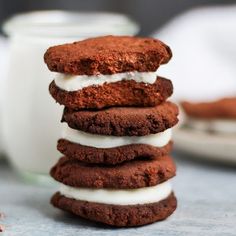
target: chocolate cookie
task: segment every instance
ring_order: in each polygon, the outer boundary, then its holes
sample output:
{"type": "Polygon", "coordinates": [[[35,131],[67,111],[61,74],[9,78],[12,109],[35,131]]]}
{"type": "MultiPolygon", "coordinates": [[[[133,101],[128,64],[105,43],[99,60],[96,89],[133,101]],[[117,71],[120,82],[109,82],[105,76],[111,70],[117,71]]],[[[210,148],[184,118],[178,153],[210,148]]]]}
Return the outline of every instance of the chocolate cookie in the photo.
{"type": "Polygon", "coordinates": [[[72,199],[65,197],[58,192],[52,197],[51,202],[54,206],[66,211],[70,212],[76,215],[90,220],[95,221],[114,226],[121,227],[138,226],[152,223],[154,222],[163,220],[172,214],[175,210],[177,206],[177,201],[173,193],[167,198],[159,202],[147,204],[137,205],[115,205],[96,203],[89,202],[72,199]]]}
{"type": "Polygon", "coordinates": [[[84,163],[77,160],[66,157],[62,157],[56,165],[52,168],[50,173],[53,178],[58,181],[70,186],[75,187],[103,188],[112,188],[123,189],[138,188],[152,186],[156,185],[165,181],[175,176],[176,168],[174,163],[171,157],[167,156],[163,156],[158,158],[149,160],[136,160],[128,162],[113,166],[90,164],[84,163]]]}
{"type": "Polygon", "coordinates": [[[111,165],[115,165],[126,161],[130,161],[134,159],[141,159],[145,158],[154,159],[169,154],[172,148],[172,142],[170,142],[165,146],[160,148],[145,144],[134,144],[123,146],[112,148],[98,148],[77,144],[64,139],[60,139],[57,144],[57,148],[61,153],[70,158],[76,159],[83,162],[90,163],[104,164],[111,165]]]}
{"type": "Polygon", "coordinates": [[[168,62],[172,55],[170,48],[159,40],[150,38],[142,38],[127,36],[104,36],[102,37],[92,38],[77,42],[51,47],[46,52],[44,56],[45,63],[48,65],[49,70],[67,74],[84,75],[111,74],[132,71],[138,71],[142,72],[151,71],[156,71],[160,65],[168,62]]]}
{"type": "Polygon", "coordinates": [[[236,97],[232,97],[230,98],[226,98],[211,102],[194,103],[188,102],[186,101],[181,104],[184,110],[187,115],[194,118],[209,119],[236,119],[236,97]]]}
{"type": "Polygon", "coordinates": [[[118,106],[153,106],[157,105],[161,103],[171,96],[173,91],[173,87],[170,80],[159,77],[158,76],[154,84],[139,83],[133,80],[125,80],[113,83],[106,83],[102,85],[96,86],[89,86],[77,91],[69,92],[61,89],[56,85],[54,81],[50,84],[49,89],[50,93],[55,100],[60,104],[73,109],[100,109],[105,107],[118,106]]]}
{"type": "Polygon", "coordinates": [[[62,120],[68,123],[71,128],[94,134],[104,135],[123,136],[143,136],[160,132],[172,127],[178,122],[178,107],[174,104],[170,102],[166,102],[154,107],[115,107],[102,110],[98,111],[91,111],[87,110],[77,111],[67,108],[65,108],[62,120]]]}

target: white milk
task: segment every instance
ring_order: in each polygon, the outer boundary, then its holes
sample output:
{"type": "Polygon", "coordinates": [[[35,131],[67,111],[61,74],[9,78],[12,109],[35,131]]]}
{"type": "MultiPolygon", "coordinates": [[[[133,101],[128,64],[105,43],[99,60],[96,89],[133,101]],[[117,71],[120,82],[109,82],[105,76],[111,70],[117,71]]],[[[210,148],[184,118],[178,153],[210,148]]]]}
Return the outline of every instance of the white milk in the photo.
{"type": "Polygon", "coordinates": [[[3,111],[4,137],[8,156],[12,164],[19,170],[26,173],[47,174],[52,166],[61,155],[56,150],[56,145],[61,133],[61,125],[60,121],[63,107],[58,105],[50,95],[48,89],[49,84],[53,78],[53,73],[48,70],[46,65],[43,60],[43,56],[46,50],[49,46],[76,41],[89,37],[106,34],[135,34],[138,29],[136,25],[123,15],[98,13],[67,13],[59,11],[53,11],[51,12],[36,12],[17,16],[9,20],[4,26],[4,30],[10,37],[10,66],[8,75],[7,86],[3,111]]]}
{"type": "Polygon", "coordinates": [[[3,135],[2,118],[2,110],[4,95],[3,97],[5,83],[6,79],[6,75],[8,63],[8,54],[9,56],[8,49],[8,43],[6,39],[1,36],[0,39],[0,78],[0,159],[2,156],[3,151],[4,153],[3,135]]]}

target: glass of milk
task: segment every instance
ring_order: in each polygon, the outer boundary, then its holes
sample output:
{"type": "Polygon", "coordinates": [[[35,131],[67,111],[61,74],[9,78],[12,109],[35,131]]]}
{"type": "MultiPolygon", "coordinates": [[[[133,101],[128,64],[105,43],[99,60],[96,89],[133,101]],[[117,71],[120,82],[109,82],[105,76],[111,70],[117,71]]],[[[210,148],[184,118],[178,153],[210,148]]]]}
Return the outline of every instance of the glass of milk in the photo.
{"type": "Polygon", "coordinates": [[[48,70],[43,60],[43,56],[46,50],[49,46],[81,40],[85,38],[109,34],[120,35],[132,35],[136,34],[138,30],[138,26],[126,16],[119,14],[110,13],[82,12],[48,11],[42,11],[17,15],[6,21],[3,27],[4,32],[9,36],[10,50],[9,69],[6,84],[3,108],[3,129],[5,150],[10,161],[15,168],[26,178],[41,181],[46,180],[50,169],[61,155],[56,149],[57,140],[60,138],[61,128],[60,121],[63,107],[55,104],[54,100],[49,94],[48,88],[49,84],[53,78],[53,73],[48,70]]]}

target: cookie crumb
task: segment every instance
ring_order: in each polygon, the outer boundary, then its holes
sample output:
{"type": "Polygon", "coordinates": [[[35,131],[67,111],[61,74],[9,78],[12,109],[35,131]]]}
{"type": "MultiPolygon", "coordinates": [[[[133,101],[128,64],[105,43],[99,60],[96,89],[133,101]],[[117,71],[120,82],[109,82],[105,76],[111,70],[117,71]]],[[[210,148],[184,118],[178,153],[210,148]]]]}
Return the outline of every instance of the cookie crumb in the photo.
{"type": "Polygon", "coordinates": [[[5,227],[2,225],[0,225],[0,232],[4,232],[5,231],[5,227]]]}

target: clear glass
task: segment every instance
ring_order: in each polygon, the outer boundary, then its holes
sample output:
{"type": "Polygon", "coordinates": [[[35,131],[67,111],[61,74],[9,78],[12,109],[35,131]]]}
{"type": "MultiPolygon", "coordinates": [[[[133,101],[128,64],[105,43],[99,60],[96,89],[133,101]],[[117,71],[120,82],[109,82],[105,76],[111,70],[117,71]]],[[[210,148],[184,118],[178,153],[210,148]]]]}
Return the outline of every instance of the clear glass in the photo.
{"type": "Polygon", "coordinates": [[[134,35],[138,30],[138,26],[132,21],[124,15],[109,13],[82,13],[58,11],[44,11],[18,15],[8,20],[3,27],[4,32],[9,36],[10,44],[10,53],[9,70],[6,85],[5,103],[3,105],[3,115],[4,141],[8,157],[12,164],[16,168],[27,178],[36,181],[42,182],[48,174],[50,169],[60,156],[60,153],[56,151],[56,144],[59,137],[60,137],[61,125],[60,121],[63,108],[57,104],[50,96],[48,90],[48,86],[53,78],[53,74],[48,70],[43,60],[43,56],[46,50],[49,46],[76,41],[89,37],[111,34],[120,35],[134,35]]]}

